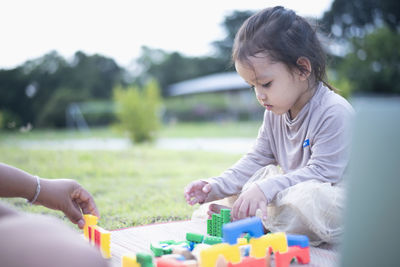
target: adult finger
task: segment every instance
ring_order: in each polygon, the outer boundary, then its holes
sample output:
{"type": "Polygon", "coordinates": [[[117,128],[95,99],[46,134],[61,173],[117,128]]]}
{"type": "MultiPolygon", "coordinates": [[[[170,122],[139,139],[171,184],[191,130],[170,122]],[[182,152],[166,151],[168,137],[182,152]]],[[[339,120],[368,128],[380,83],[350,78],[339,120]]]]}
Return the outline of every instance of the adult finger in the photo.
{"type": "Polygon", "coordinates": [[[90,193],[83,188],[81,187],[75,190],[72,194],[72,199],[78,203],[81,209],[84,214],[91,214],[95,216],[100,217],[100,215],[94,200],[90,193]]]}

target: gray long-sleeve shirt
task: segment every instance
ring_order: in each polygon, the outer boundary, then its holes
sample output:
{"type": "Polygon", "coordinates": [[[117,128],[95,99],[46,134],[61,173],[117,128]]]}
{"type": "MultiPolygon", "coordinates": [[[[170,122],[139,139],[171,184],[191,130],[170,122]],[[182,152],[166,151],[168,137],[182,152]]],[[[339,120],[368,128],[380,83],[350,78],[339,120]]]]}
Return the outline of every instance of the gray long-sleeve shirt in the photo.
{"type": "Polygon", "coordinates": [[[264,115],[264,119],[257,138],[251,150],[235,164],[219,176],[206,179],[211,184],[212,189],[206,201],[211,201],[240,193],[243,186],[254,173],[261,168],[271,164],[279,165],[284,173],[265,180],[260,180],[256,182],[264,193],[269,204],[277,193],[298,183],[313,179],[319,180],[324,182],[337,183],[341,180],[349,160],[350,138],[350,129],[354,110],[346,100],[320,83],[314,95],[294,119],[290,119],[289,113],[278,115],[266,110],[264,115]]]}

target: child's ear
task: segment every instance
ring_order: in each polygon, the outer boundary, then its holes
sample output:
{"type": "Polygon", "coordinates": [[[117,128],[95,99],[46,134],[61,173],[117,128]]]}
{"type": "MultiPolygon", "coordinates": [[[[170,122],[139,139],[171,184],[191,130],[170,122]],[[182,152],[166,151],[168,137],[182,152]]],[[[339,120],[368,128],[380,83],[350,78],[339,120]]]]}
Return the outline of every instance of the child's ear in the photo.
{"type": "Polygon", "coordinates": [[[300,72],[299,73],[300,79],[304,81],[305,80],[307,80],[310,75],[312,70],[311,65],[311,63],[308,58],[304,57],[299,57],[296,62],[297,65],[300,72]]]}

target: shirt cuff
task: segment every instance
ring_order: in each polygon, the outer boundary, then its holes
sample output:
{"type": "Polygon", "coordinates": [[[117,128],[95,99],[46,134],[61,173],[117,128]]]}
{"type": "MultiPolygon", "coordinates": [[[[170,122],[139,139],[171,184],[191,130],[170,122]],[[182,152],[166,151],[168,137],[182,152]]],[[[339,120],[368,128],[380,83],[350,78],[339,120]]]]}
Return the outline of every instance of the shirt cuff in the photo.
{"type": "Polygon", "coordinates": [[[269,204],[274,201],[275,196],[276,198],[277,193],[281,191],[281,189],[275,181],[273,181],[277,178],[271,178],[264,180],[260,180],[255,182],[259,187],[264,194],[267,200],[267,204],[269,204]]]}

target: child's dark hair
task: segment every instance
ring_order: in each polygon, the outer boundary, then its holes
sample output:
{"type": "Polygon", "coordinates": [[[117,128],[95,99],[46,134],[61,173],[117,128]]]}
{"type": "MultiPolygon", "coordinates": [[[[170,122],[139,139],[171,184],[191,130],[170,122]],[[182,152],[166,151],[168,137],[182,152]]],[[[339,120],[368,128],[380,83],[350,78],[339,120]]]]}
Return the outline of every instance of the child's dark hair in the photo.
{"type": "Polygon", "coordinates": [[[278,5],[277,7],[269,8],[262,10],[248,18],[243,24],[236,35],[232,53],[232,62],[239,61],[246,62],[250,56],[253,56],[259,53],[266,53],[271,60],[284,63],[288,68],[292,70],[296,68],[303,73],[308,71],[296,63],[301,56],[307,58],[311,64],[311,74],[317,83],[321,81],[332,90],[336,90],[327,83],[325,70],[326,66],[326,57],[320,42],[317,37],[316,30],[303,18],[295,14],[295,12],[284,8],[278,5]]]}

